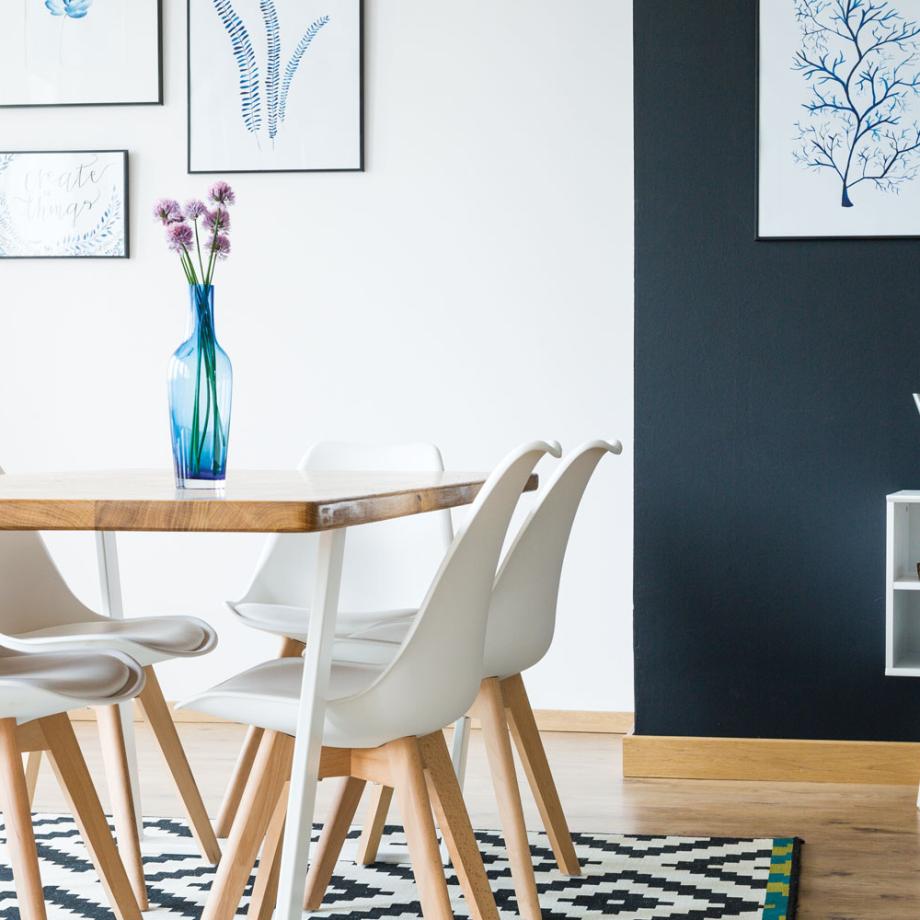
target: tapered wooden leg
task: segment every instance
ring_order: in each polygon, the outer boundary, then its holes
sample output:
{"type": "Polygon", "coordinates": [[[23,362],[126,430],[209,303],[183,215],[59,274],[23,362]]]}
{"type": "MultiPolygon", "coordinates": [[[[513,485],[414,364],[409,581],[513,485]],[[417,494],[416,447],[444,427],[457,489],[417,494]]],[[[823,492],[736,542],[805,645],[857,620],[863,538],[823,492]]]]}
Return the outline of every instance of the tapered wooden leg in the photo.
{"type": "Polygon", "coordinates": [[[34,803],[34,800],[41,763],[42,755],[42,751],[31,751],[26,755],[25,776],[30,806],[34,803]]]}
{"type": "Polygon", "coordinates": [[[438,732],[419,740],[430,795],[440,829],[459,880],[473,920],[498,920],[499,916],[494,898],[450,755],[443,734],[438,732]]]}
{"type": "Polygon", "coordinates": [[[104,706],[96,709],[101,746],[112,806],[118,849],[127,872],[137,902],[142,911],[149,909],[137,820],[132,793],[128,762],[120,712],[117,706],[104,706]]]}
{"type": "Polygon", "coordinates": [[[366,784],[364,780],[349,777],[343,780],[329,816],[325,823],[315,854],[312,858],[307,878],[304,909],[311,911],[319,910],[330,881],[366,784]]]}
{"type": "MultiPolygon", "coordinates": [[[[230,781],[223,799],[215,826],[215,833],[218,838],[224,838],[228,836],[239,806],[245,784],[253,765],[262,735],[262,729],[251,725],[247,732],[230,781]]],[[[303,642],[287,637],[282,640],[279,657],[298,657],[303,653],[305,646],[303,642]]]]}
{"type": "Polygon", "coordinates": [[[52,764],[62,789],[69,800],[76,821],[114,913],[119,920],[141,920],[141,914],[123,863],[118,853],[94,786],[68,717],[62,714],[41,719],[40,724],[48,744],[52,764]]]}
{"type": "Polygon", "coordinates": [[[263,734],[263,729],[251,725],[248,729],[232,775],[223,799],[215,826],[215,833],[218,838],[224,838],[228,836],[239,807],[246,781],[252,769],[263,734]]]}
{"type": "Polygon", "coordinates": [[[271,920],[276,904],[280,872],[281,856],[289,790],[289,783],[285,783],[281,791],[270,821],[259,859],[259,865],[247,914],[248,920],[271,920]]]}
{"type": "Polygon", "coordinates": [[[362,833],[358,845],[356,861],[360,865],[369,866],[376,862],[378,851],[393,797],[393,789],[385,785],[379,784],[372,787],[370,804],[367,810],[367,815],[362,833]]]}
{"type": "Polygon", "coordinates": [[[580,876],[582,872],[544,748],[522,677],[518,674],[502,681],[502,693],[511,731],[559,868],[567,876],[580,876]]]}
{"type": "Polygon", "coordinates": [[[2,807],[8,851],[12,869],[20,917],[24,920],[45,920],[46,914],[30,808],[28,792],[22,758],[16,736],[16,720],[3,718],[0,722],[0,803],[2,807]]]}
{"type": "Polygon", "coordinates": [[[265,731],[252,772],[244,790],[237,816],[232,827],[224,858],[220,863],[200,920],[231,920],[235,915],[282,790],[290,777],[294,738],[280,733],[265,731]]]}
{"type": "Polygon", "coordinates": [[[171,715],[152,667],[146,667],[146,684],[138,697],[168,765],[189,819],[191,830],[205,858],[212,864],[220,862],[220,849],[171,715]]]}
{"type": "Polygon", "coordinates": [[[493,781],[518,904],[519,915],[527,920],[537,920],[541,915],[531,854],[525,824],[500,683],[496,677],[483,680],[473,712],[481,719],[482,732],[493,781]]]}
{"type": "Polygon", "coordinates": [[[421,756],[417,739],[409,738],[393,742],[386,746],[405,830],[424,920],[446,920],[453,917],[438,843],[432,818],[431,803],[428,794],[421,756]]]}

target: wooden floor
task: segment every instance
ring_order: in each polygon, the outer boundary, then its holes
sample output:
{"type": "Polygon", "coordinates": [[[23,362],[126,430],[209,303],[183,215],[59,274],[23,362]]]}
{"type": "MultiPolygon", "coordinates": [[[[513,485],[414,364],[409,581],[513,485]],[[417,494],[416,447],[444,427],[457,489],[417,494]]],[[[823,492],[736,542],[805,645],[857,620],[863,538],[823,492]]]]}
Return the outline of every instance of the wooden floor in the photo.
{"type": "MultiPolygon", "coordinates": [[[[801,836],[805,841],[799,917],[803,920],[912,920],[920,919],[920,823],[915,805],[916,789],[911,787],[657,780],[622,780],[619,737],[584,734],[547,734],[547,749],[573,829],[605,832],[747,836],[801,836]]],[[[182,724],[178,726],[210,812],[215,813],[243,732],[234,726],[182,724]]],[[[137,726],[144,812],[152,816],[177,816],[180,808],[146,725],[137,726]]],[[[485,829],[499,826],[478,733],[473,733],[466,795],[475,826],[485,829]]],[[[37,811],[66,811],[49,770],[44,765],[36,798],[37,811]]],[[[75,726],[94,775],[102,778],[101,762],[92,722],[75,726]]],[[[324,816],[332,788],[330,782],[321,783],[318,814],[324,816]]],[[[533,803],[526,798],[528,826],[540,827],[533,803]]],[[[99,793],[107,799],[103,781],[99,793]]]]}

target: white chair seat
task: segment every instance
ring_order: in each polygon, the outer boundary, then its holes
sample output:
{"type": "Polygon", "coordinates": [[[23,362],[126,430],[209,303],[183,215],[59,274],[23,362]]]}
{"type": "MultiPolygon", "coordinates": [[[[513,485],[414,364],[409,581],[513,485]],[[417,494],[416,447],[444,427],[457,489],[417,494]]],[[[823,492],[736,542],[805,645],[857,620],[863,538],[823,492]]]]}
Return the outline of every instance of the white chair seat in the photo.
{"type": "MultiPolygon", "coordinates": [[[[228,603],[231,609],[247,626],[266,632],[306,642],[309,619],[309,609],[304,607],[269,603],[228,603]]],[[[405,608],[395,610],[354,612],[342,611],[337,614],[336,627],[337,636],[344,637],[359,634],[381,622],[410,621],[417,611],[405,608]]]]}
{"type": "Polygon", "coordinates": [[[15,654],[0,658],[0,718],[14,717],[21,722],[88,705],[108,705],[132,698],[142,690],[145,681],[142,669],[127,657],[118,653],[72,652],[15,654]]]}
{"type": "Polygon", "coordinates": [[[18,650],[32,652],[48,650],[65,651],[78,645],[83,649],[90,643],[125,653],[145,667],[167,659],[202,655],[213,649],[217,642],[216,632],[204,621],[191,616],[166,616],[123,619],[100,618],[71,624],[63,624],[17,634],[4,640],[9,646],[18,650]]]}
{"type": "MultiPolygon", "coordinates": [[[[266,662],[239,674],[199,695],[181,703],[178,708],[187,708],[221,718],[291,735],[295,734],[297,729],[304,661],[300,658],[284,658],[266,662]]],[[[382,665],[347,662],[334,662],[330,674],[323,744],[334,747],[375,747],[392,739],[386,725],[379,731],[365,719],[351,717],[335,704],[365,691],[386,668],[382,665]]]]}

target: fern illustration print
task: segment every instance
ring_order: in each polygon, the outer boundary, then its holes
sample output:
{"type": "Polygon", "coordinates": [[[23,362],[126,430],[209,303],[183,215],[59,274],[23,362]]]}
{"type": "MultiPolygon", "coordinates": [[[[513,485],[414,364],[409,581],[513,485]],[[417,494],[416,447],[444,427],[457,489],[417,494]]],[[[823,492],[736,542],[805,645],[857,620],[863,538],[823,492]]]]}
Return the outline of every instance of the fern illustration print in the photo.
{"type": "Polygon", "coordinates": [[[363,167],[362,96],[362,0],[189,0],[189,172],[359,170],[363,167]]]}
{"type": "Polygon", "coordinates": [[[212,0],[215,10],[228,36],[231,48],[238,67],[242,118],[247,130],[258,136],[262,129],[262,101],[264,97],[266,127],[268,139],[274,142],[278,135],[279,126],[294,79],[306,52],[321,29],[330,22],[330,14],[323,15],[308,25],[286,63],[283,86],[281,82],[281,67],[282,49],[281,26],[275,0],[263,0],[259,2],[266,49],[265,73],[261,80],[250,33],[244,22],[234,9],[230,0],[212,0]]]}
{"type": "Polygon", "coordinates": [[[234,56],[239,72],[239,91],[241,103],[241,117],[247,131],[257,134],[261,127],[261,111],[260,78],[254,50],[248,31],[240,18],[233,9],[230,0],[213,0],[215,10],[229,38],[234,56]]]}

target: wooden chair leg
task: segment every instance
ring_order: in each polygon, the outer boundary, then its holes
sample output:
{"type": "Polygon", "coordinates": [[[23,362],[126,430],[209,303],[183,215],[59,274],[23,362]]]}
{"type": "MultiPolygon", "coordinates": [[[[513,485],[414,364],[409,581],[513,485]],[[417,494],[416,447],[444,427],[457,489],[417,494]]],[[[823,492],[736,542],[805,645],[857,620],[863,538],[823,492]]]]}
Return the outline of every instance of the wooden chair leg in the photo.
{"type": "Polygon", "coordinates": [[[359,865],[370,866],[376,862],[378,851],[393,797],[393,789],[387,785],[377,784],[372,787],[370,804],[367,810],[367,815],[362,833],[358,845],[356,861],[359,865]]]}
{"type": "Polygon", "coordinates": [[[248,920],[270,920],[276,907],[287,806],[290,783],[284,783],[270,821],[259,859],[259,865],[247,914],[248,920]]]}
{"type": "MultiPolygon", "coordinates": [[[[218,838],[224,838],[228,836],[237,812],[247,778],[252,768],[262,735],[262,729],[252,726],[248,730],[220,808],[215,826],[215,833],[218,838]]],[[[297,657],[303,653],[305,646],[302,642],[289,638],[283,638],[278,657],[297,657]]]]}
{"type": "Polygon", "coordinates": [[[568,876],[580,876],[582,872],[544,748],[522,677],[518,674],[502,681],[501,688],[510,728],[560,871],[568,876]]]}
{"type": "Polygon", "coordinates": [[[46,913],[25,774],[17,737],[15,719],[2,719],[0,723],[0,803],[2,807],[8,851],[12,869],[20,918],[24,920],[45,920],[46,913]]]}
{"type": "Polygon", "coordinates": [[[67,715],[62,714],[41,719],[40,724],[48,744],[52,764],[62,789],[69,801],[76,821],[114,913],[119,920],[141,920],[141,914],[123,863],[118,853],[94,785],[67,715]]]}
{"type": "Polygon", "coordinates": [[[246,781],[252,769],[263,734],[263,729],[253,726],[249,726],[229,783],[223,798],[215,825],[215,834],[219,839],[228,837],[239,807],[246,781]]]}
{"type": "Polygon", "coordinates": [[[425,920],[448,920],[453,917],[440,851],[435,831],[419,745],[415,737],[395,741],[386,746],[392,775],[407,838],[413,871],[425,920]]]}
{"type": "Polygon", "coordinates": [[[106,776],[109,788],[118,849],[128,874],[132,889],[141,911],[149,909],[137,820],[131,788],[129,769],[119,706],[103,706],[96,709],[100,740],[106,776]]]}
{"type": "Polygon", "coordinates": [[[349,777],[344,779],[338,793],[329,816],[326,821],[315,853],[311,859],[306,885],[304,909],[310,911],[319,910],[328,887],[366,784],[364,780],[349,777]]]}
{"type": "Polygon", "coordinates": [[[231,829],[225,856],[220,862],[202,915],[200,920],[232,920],[236,912],[277,805],[279,796],[290,776],[294,739],[281,733],[266,731],[261,742],[252,773],[246,785],[236,819],[231,829]]]}
{"type": "Polygon", "coordinates": [[[41,764],[42,755],[42,751],[31,751],[26,755],[25,776],[30,807],[34,802],[35,793],[41,764]]]}
{"type": "Polygon", "coordinates": [[[470,911],[473,920],[498,920],[499,914],[454,768],[443,734],[439,732],[418,740],[428,781],[430,796],[440,828],[470,911]]]}
{"type": "Polygon", "coordinates": [[[146,684],[138,698],[159,744],[175,783],[189,819],[191,830],[205,858],[213,865],[220,861],[220,849],[173,720],[152,667],[146,667],[146,684]]]}
{"type": "Polygon", "coordinates": [[[541,915],[531,853],[529,846],[500,683],[496,677],[483,680],[473,712],[481,719],[482,732],[495,790],[520,916],[529,920],[537,920],[541,915]]]}

